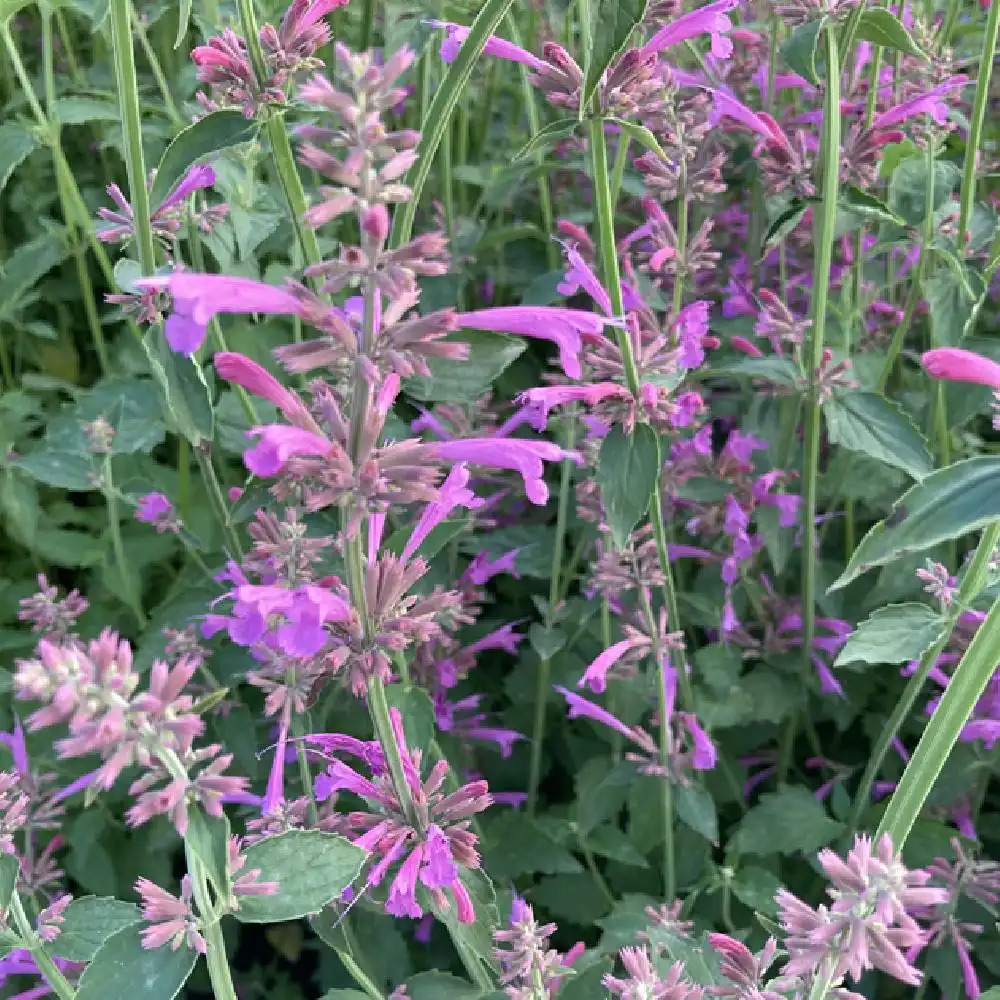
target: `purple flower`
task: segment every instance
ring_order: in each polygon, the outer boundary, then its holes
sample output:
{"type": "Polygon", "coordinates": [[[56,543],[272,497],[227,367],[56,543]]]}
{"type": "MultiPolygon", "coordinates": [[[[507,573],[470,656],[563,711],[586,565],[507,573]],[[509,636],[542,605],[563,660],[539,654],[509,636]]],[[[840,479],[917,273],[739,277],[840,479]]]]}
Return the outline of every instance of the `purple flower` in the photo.
{"type": "Polygon", "coordinates": [[[514,334],[548,340],[557,345],[563,370],[570,378],[579,379],[582,373],[579,358],[584,336],[596,339],[602,336],[605,325],[621,325],[621,321],[589,312],[564,307],[544,306],[508,306],[457,314],[456,318],[460,327],[514,334]]]}
{"type": "Polygon", "coordinates": [[[578,683],[579,687],[588,686],[594,693],[603,693],[606,686],[606,677],[609,669],[638,647],[645,647],[649,640],[632,638],[620,641],[607,648],[589,665],[578,683]]]}
{"type": "Polygon", "coordinates": [[[438,492],[438,496],[426,506],[401,554],[402,561],[407,561],[411,559],[433,529],[446,519],[454,508],[461,506],[471,509],[482,507],[485,501],[476,497],[471,489],[465,488],[469,478],[468,469],[461,463],[452,468],[438,492]]]}
{"type": "Polygon", "coordinates": [[[948,106],[941,98],[955,90],[963,88],[968,81],[968,77],[962,73],[951,77],[946,81],[923,94],[918,95],[887,110],[876,117],[871,125],[875,129],[884,129],[901,123],[917,115],[929,114],[938,125],[943,125],[947,120],[948,106]]]}
{"type": "Polygon", "coordinates": [[[170,349],[189,356],[200,348],[205,338],[207,325],[216,315],[258,313],[284,315],[295,315],[301,313],[301,304],[297,298],[285,290],[245,278],[175,271],[169,275],[137,279],[134,283],[138,288],[169,292],[173,302],[173,308],[166,324],[165,333],[170,349]]]}
{"type": "Polygon", "coordinates": [[[273,477],[280,473],[289,459],[298,456],[311,456],[322,457],[332,453],[334,445],[321,435],[295,426],[273,424],[252,428],[247,434],[258,438],[258,444],[244,454],[244,461],[247,468],[256,475],[262,477],[273,477]]]}
{"type": "MultiPolygon", "coordinates": [[[[545,63],[533,54],[514,44],[491,35],[487,40],[483,50],[484,54],[526,65],[537,71],[545,68],[545,63]]],[[[445,30],[447,36],[440,47],[440,56],[444,62],[450,64],[457,58],[458,51],[469,35],[468,27],[449,22],[432,20],[428,22],[431,26],[445,30]]]]}
{"type": "Polygon", "coordinates": [[[468,438],[435,443],[433,447],[435,454],[446,461],[465,462],[475,465],[515,470],[521,475],[528,498],[533,504],[544,505],[548,499],[548,488],[543,479],[544,462],[570,459],[580,464],[583,460],[577,453],[569,451],[549,442],[518,439],[468,438]]]}
{"type": "Polygon", "coordinates": [[[172,512],[173,506],[170,501],[164,494],[154,492],[141,497],[135,515],[135,519],[148,523],[154,523],[160,518],[172,512]]]}
{"type": "Polygon", "coordinates": [[[724,35],[732,29],[732,22],[726,13],[739,6],[739,0],[715,0],[717,1],[683,15],[657,32],[640,50],[644,53],[656,53],[688,39],[704,34],[711,35],[711,53],[717,59],[729,59],[733,50],[732,42],[724,35]]]}

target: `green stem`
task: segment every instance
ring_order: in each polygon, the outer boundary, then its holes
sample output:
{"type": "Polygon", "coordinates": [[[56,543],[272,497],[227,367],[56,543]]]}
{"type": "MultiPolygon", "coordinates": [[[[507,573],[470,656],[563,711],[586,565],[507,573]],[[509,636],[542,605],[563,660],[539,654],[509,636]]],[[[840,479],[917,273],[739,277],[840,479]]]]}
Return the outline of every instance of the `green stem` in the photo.
{"type": "MultiPolygon", "coordinates": [[[[551,659],[546,657],[540,660],[536,679],[535,706],[530,757],[527,808],[528,815],[533,817],[535,813],[540,776],[551,671],[551,659]]],[[[559,598],[561,577],[572,483],[573,462],[566,460],[562,464],[554,543],[551,562],[549,600],[546,616],[546,628],[551,627],[559,598]]],[[[572,449],[575,438],[575,413],[569,415],[569,423],[567,433],[567,448],[572,449]]]]}
{"type": "Polygon", "coordinates": [[[240,539],[233,525],[220,483],[211,458],[210,443],[195,446],[195,455],[207,491],[210,504],[217,520],[221,527],[232,557],[238,559],[242,557],[243,549],[240,539]]]}
{"type": "Polygon", "coordinates": [[[967,242],[967,233],[972,211],[976,188],[976,160],[979,150],[1000,26],[1000,5],[992,2],[989,7],[986,28],[983,39],[983,47],[976,80],[976,87],[965,150],[960,200],[958,242],[961,250],[967,242]]]}
{"type": "Polygon", "coordinates": [[[986,618],[980,626],[952,676],[895,790],[880,824],[876,836],[888,834],[896,850],[901,849],[976,704],[996,670],[997,649],[1000,644],[1000,598],[993,604],[986,618]]]}
{"type": "Polygon", "coordinates": [[[308,205],[303,185],[294,161],[294,157],[282,115],[269,115],[266,124],[266,129],[271,148],[272,157],[285,198],[300,247],[307,265],[315,265],[321,262],[322,256],[315,232],[303,221],[308,205]]]}
{"type": "Polygon", "coordinates": [[[220,919],[221,915],[212,901],[204,866],[185,841],[185,856],[192,883],[194,897],[201,920],[200,929],[207,945],[205,957],[213,994],[217,1000],[238,1000],[232,979],[220,919]]]}
{"type": "Polygon", "coordinates": [[[988,575],[990,559],[1000,539],[1000,523],[984,530],[955,598],[947,612],[944,630],[937,640],[921,657],[917,668],[908,681],[888,720],[879,733],[856,793],[849,823],[852,832],[858,829],[862,815],[870,799],[871,789],[892,743],[912,709],[931,669],[947,643],[962,611],[970,606],[985,584],[988,575]]]}
{"type": "Polygon", "coordinates": [[[109,10],[114,58],[116,84],[118,88],[123,132],[124,152],[128,178],[130,204],[132,209],[140,262],[144,275],[152,275],[155,270],[155,250],[151,223],[146,170],[142,145],[142,125],[131,31],[132,9],[131,0],[110,0],[109,10]]]}
{"type": "MultiPolygon", "coordinates": [[[[836,219],[840,158],[840,66],[836,32],[830,25],[823,32],[826,50],[827,73],[823,120],[822,153],[822,202],[817,214],[816,251],[813,279],[812,323],[807,373],[811,382],[807,405],[803,465],[802,615],[803,623],[803,678],[807,677],[812,668],[812,647],[815,629],[816,575],[816,525],[821,427],[821,403],[818,373],[823,363],[824,341],[836,219]]],[[[778,768],[779,783],[787,778],[798,720],[797,711],[788,724],[778,768]]]]}
{"type": "Polygon", "coordinates": [[[183,129],[186,124],[173,99],[169,84],[154,50],[151,45],[144,25],[137,12],[133,9],[132,14],[133,29],[142,49],[161,95],[167,114],[173,126],[178,129],[183,129]]]}
{"type": "MultiPolygon", "coordinates": [[[[597,225],[597,250],[605,285],[609,294],[613,315],[621,317],[624,313],[624,308],[614,227],[614,215],[615,207],[612,201],[603,120],[597,116],[588,120],[588,136],[597,225]]],[[[630,337],[627,330],[616,326],[615,331],[627,385],[633,396],[639,398],[639,378],[630,337]]]]}
{"type": "Polygon", "coordinates": [[[32,926],[24,910],[16,888],[11,897],[10,910],[17,931],[21,938],[21,944],[29,950],[39,971],[60,1000],[73,1000],[75,991],[46,950],[43,943],[32,926]]]}
{"type": "Polygon", "coordinates": [[[135,615],[140,628],[145,628],[147,620],[142,608],[140,597],[134,592],[133,579],[128,570],[129,564],[126,555],[121,534],[118,507],[118,496],[114,485],[111,460],[111,454],[104,456],[102,483],[107,509],[109,528],[115,560],[126,596],[126,601],[135,615]]]}

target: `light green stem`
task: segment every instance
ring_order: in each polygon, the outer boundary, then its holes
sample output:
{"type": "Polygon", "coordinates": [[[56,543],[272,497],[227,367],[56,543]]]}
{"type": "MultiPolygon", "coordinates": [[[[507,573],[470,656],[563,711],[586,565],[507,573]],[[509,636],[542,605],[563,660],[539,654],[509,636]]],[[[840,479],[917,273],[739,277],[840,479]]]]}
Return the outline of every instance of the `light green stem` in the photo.
{"type": "Polygon", "coordinates": [[[212,900],[204,866],[185,841],[185,857],[192,884],[194,897],[201,920],[200,929],[206,944],[205,957],[212,989],[216,1000],[238,1000],[229,965],[220,921],[221,915],[212,900]]]}
{"type": "Polygon", "coordinates": [[[991,557],[1000,539],[1000,523],[985,529],[962,581],[955,599],[949,607],[943,632],[935,643],[923,653],[916,669],[909,679],[888,720],[879,733],[856,793],[849,823],[852,832],[857,830],[863,813],[870,799],[871,789],[892,743],[912,710],[931,669],[947,643],[963,610],[969,607],[985,585],[991,557]]]}
{"type": "Polygon", "coordinates": [[[103,463],[102,485],[107,508],[109,528],[115,560],[125,593],[127,602],[135,615],[140,628],[145,628],[147,620],[142,607],[140,596],[136,594],[133,585],[133,578],[128,569],[129,564],[126,556],[121,532],[118,509],[118,496],[113,480],[111,454],[106,454],[103,463]]]}
{"type": "MultiPolygon", "coordinates": [[[[802,588],[803,677],[807,677],[812,668],[812,647],[815,631],[816,577],[816,526],[821,426],[821,397],[817,377],[823,361],[827,309],[836,220],[840,159],[840,65],[836,33],[830,25],[823,30],[826,52],[827,75],[823,118],[821,203],[817,215],[810,351],[806,362],[810,386],[807,404],[803,463],[802,588]]],[[[779,782],[787,778],[798,720],[798,711],[793,716],[784,735],[778,773],[779,782]]]]}
{"type": "Polygon", "coordinates": [[[14,919],[14,924],[25,948],[29,950],[39,971],[60,1000],[73,1000],[75,991],[46,950],[43,943],[32,926],[24,910],[16,888],[11,897],[10,912],[14,919]]]}
{"type": "Polygon", "coordinates": [[[111,0],[109,10],[114,58],[116,84],[118,88],[129,191],[129,200],[132,210],[140,262],[144,275],[152,275],[155,270],[155,250],[151,225],[146,170],[142,145],[142,129],[137,80],[131,34],[132,10],[131,0],[111,0]]]}
{"type": "Polygon", "coordinates": [[[1000,4],[990,3],[981,56],[978,66],[976,86],[965,151],[960,199],[959,225],[958,240],[960,249],[965,246],[976,190],[976,159],[978,155],[987,105],[1000,25],[1000,4]]]}

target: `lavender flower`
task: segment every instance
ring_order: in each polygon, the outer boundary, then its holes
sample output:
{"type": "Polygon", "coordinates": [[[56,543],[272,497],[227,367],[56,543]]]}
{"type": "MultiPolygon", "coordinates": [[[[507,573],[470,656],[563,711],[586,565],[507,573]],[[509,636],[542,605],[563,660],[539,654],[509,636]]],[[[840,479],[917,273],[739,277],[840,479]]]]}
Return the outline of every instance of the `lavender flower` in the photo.
{"type": "Polygon", "coordinates": [[[203,955],[207,953],[207,945],[201,933],[199,922],[193,908],[193,892],[190,875],[185,875],[181,883],[181,894],[178,898],[143,877],[139,878],[134,887],[141,900],[143,919],[147,924],[142,933],[142,944],[145,949],[155,949],[168,944],[173,952],[183,945],[203,955]]]}

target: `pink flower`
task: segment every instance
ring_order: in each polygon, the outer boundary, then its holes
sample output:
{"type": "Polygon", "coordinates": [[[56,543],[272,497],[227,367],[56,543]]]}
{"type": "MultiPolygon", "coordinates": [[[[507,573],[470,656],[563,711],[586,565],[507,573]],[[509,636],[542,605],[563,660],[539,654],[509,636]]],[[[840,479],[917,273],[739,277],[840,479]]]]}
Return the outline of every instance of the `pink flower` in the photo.
{"type": "Polygon", "coordinates": [[[259,438],[258,444],[244,454],[244,461],[248,469],[257,476],[268,477],[277,475],[282,469],[289,458],[299,455],[316,456],[326,456],[332,449],[331,443],[318,434],[296,427],[275,424],[252,428],[248,433],[259,438]]]}
{"type": "MultiPolygon", "coordinates": [[[[494,36],[489,36],[483,50],[484,54],[526,65],[537,71],[545,68],[545,63],[535,55],[512,43],[494,36]]],[[[454,23],[432,20],[427,23],[434,27],[444,29],[448,35],[441,46],[440,55],[444,62],[450,64],[457,58],[458,51],[469,35],[469,28],[454,23]]]]}
{"type": "Polygon", "coordinates": [[[189,356],[199,349],[204,341],[207,325],[218,314],[262,313],[267,314],[299,314],[301,307],[299,301],[286,290],[244,278],[176,271],[169,275],[137,279],[134,283],[137,288],[168,292],[173,300],[173,310],[167,321],[165,330],[167,341],[171,349],[189,356]]]}
{"type": "Polygon", "coordinates": [[[147,523],[155,523],[161,519],[170,516],[173,511],[173,506],[168,497],[161,493],[153,492],[140,498],[135,514],[135,519],[147,523]]]}
{"type": "Polygon", "coordinates": [[[715,0],[717,1],[683,15],[657,32],[641,50],[645,54],[651,52],[655,53],[698,35],[707,34],[711,35],[711,52],[716,59],[726,59],[731,56],[733,49],[732,41],[723,36],[734,27],[726,13],[738,6],[740,0],[715,0]]]}
{"type": "Polygon", "coordinates": [[[557,345],[563,370],[570,378],[579,378],[582,374],[578,355],[583,345],[582,335],[599,338],[606,324],[620,325],[620,321],[589,312],[563,307],[541,306],[508,306],[458,314],[456,318],[460,327],[508,333],[548,340],[557,345]]]}
{"type": "Polygon", "coordinates": [[[872,127],[876,129],[883,129],[903,122],[918,115],[929,114],[937,124],[942,125],[947,121],[948,106],[941,97],[957,89],[961,89],[969,80],[963,73],[951,77],[943,83],[925,93],[914,97],[885,111],[874,119],[872,127]]]}
{"type": "Polygon", "coordinates": [[[924,368],[933,378],[976,383],[996,389],[1000,389],[1000,364],[974,352],[958,348],[938,348],[924,353],[921,360],[924,368]]]}
{"type": "Polygon", "coordinates": [[[558,461],[569,459],[579,463],[583,460],[577,453],[569,451],[549,442],[515,439],[470,438],[435,443],[433,447],[435,454],[446,461],[465,462],[475,465],[515,470],[520,473],[528,499],[534,504],[543,505],[548,501],[548,489],[543,478],[545,461],[558,461]]]}
{"type": "Polygon", "coordinates": [[[214,355],[213,363],[219,376],[270,402],[283,412],[288,419],[300,426],[315,426],[306,407],[296,394],[284,387],[267,371],[251,359],[241,354],[233,352],[219,352],[214,355]]]}
{"type": "Polygon", "coordinates": [[[452,468],[438,492],[438,497],[426,506],[401,554],[401,558],[405,561],[410,560],[433,529],[446,519],[453,509],[460,506],[473,509],[483,506],[486,501],[476,497],[472,490],[466,487],[469,477],[467,468],[461,463],[452,468]]]}
{"type": "Polygon", "coordinates": [[[617,663],[627,654],[637,647],[645,644],[643,640],[627,639],[614,644],[605,650],[589,665],[578,683],[580,687],[587,685],[594,693],[602,693],[606,686],[606,677],[609,669],[617,663]]]}

